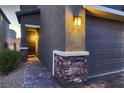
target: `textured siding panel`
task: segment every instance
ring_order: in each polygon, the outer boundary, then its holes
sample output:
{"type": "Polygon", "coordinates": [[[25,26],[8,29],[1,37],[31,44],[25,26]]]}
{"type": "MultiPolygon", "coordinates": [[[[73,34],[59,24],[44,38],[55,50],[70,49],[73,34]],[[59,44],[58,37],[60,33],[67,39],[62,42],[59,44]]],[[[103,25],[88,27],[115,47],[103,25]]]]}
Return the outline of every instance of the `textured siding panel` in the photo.
{"type": "Polygon", "coordinates": [[[124,65],[124,33],[124,23],[116,21],[113,21],[105,19],[89,16],[87,16],[86,19],[86,51],[87,49],[90,53],[89,60],[89,75],[91,76],[93,75],[105,73],[119,70],[123,69],[124,65]]]}
{"type": "Polygon", "coordinates": [[[37,5],[21,5],[20,7],[21,11],[23,11],[32,10],[37,8],[37,5]]]}
{"type": "Polygon", "coordinates": [[[40,57],[41,61],[49,67],[52,68],[52,54],[53,50],[63,50],[64,52],[65,48],[65,31],[64,33],[65,29],[65,6],[54,6],[50,5],[52,6],[40,6],[41,13],[40,18],[41,16],[41,23],[40,38],[39,37],[40,41],[39,44],[40,50],[39,48],[40,53],[40,57]]]}
{"type": "Polygon", "coordinates": [[[7,40],[7,34],[9,31],[9,25],[5,18],[3,16],[3,18],[0,25],[0,49],[3,48],[4,48],[4,44],[7,40]]]}
{"type": "Polygon", "coordinates": [[[65,17],[66,15],[65,22],[66,27],[65,31],[66,33],[65,38],[66,40],[65,45],[66,49],[64,50],[69,51],[81,51],[85,50],[85,10],[81,7],[83,6],[76,5],[78,6],[71,5],[73,6],[66,6],[66,13],[65,17]],[[73,21],[74,16],[80,16],[82,20],[80,21],[82,22],[81,26],[77,28],[77,27],[74,26],[74,19],[73,21]]]}
{"type": "Polygon", "coordinates": [[[40,14],[34,14],[32,15],[26,15],[22,17],[21,18],[21,24],[25,25],[24,24],[36,25],[40,25],[40,14]]]}
{"type": "Polygon", "coordinates": [[[4,31],[3,30],[3,26],[0,25],[0,49],[3,48],[4,43],[6,38],[5,39],[6,35],[5,37],[5,33],[3,33],[4,31]]]}

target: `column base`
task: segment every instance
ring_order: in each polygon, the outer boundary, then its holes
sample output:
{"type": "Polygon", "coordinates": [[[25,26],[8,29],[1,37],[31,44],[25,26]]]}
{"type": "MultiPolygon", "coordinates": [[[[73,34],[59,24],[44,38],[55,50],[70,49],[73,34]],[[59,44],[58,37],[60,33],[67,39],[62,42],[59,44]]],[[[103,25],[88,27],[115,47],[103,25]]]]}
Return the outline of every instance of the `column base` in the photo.
{"type": "Polygon", "coordinates": [[[85,84],[83,83],[87,81],[87,75],[88,77],[87,72],[88,74],[87,67],[87,58],[89,54],[90,53],[85,51],[75,52],[67,52],[57,51],[53,51],[53,73],[54,77],[55,77],[63,84],[69,86],[76,85],[85,84]]]}

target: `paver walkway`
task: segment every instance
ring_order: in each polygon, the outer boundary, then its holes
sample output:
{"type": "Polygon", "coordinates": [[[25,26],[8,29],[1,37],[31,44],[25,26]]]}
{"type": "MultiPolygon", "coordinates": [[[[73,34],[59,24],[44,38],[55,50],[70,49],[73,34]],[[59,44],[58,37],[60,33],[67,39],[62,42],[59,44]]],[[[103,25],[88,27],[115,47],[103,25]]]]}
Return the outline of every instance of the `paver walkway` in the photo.
{"type": "Polygon", "coordinates": [[[45,66],[43,66],[41,62],[38,62],[40,61],[36,58],[30,58],[28,61],[27,66],[26,64],[25,76],[25,80],[24,87],[27,88],[58,88],[62,86],[52,77],[52,73],[49,71],[48,70],[45,66]]]}
{"type": "MultiPolygon", "coordinates": [[[[43,65],[42,64],[37,58],[31,58],[33,59],[29,59],[27,65],[26,64],[25,77],[25,82],[23,86],[23,87],[28,88],[59,88],[63,87],[53,76],[52,78],[52,73],[43,65]]],[[[83,88],[85,88],[83,87],[88,88],[109,88],[107,87],[112,88],[119,88],[123,87],[124,89],[124,72],[119,72],[121,73],[118,73],[110,75],[100,77],[96,78],[95,78],[88,80],[87,85],[83,86],[79,86],[83,88]]]]}

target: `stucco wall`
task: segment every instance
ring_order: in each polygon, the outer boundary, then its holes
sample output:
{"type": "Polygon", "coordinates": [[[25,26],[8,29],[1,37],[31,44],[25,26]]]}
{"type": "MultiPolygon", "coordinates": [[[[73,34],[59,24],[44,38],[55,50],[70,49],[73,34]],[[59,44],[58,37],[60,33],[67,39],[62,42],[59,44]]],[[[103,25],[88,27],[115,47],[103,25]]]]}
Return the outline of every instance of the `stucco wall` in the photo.
{"type": "Polygon", "coordinates": [[[65,21],[65,27],[66,25],[65,32],[66,32],[65,39],[66,39],[65,46],[65,50],[68,51],[80,51],[85,50],[85,11],[82,7],[82,6],[77,5],[75,6],[66,6],[66,10],[65,21]],[[77,28],[74,26],[74,22],[73,20],[74,16],[80,16],[81,18],[81,26],[77,28]]]}
{"type": "Polygon", "coordinates": [[[3,46],[5,41],[5,33],[3,33],[3,28],[1,24],[0,27],[0,49],[4,47],[3,46]]]}
{"type": "Polygon", "coordinates": [[[21,18],[21,23],[24,24],[39,25],[40,25],[40,17],[39,12],[38,14],[26,15],[22,17],[21,18]]]}
{"type": "Polygon", "coordinates": [[[3,42],[7,42],[7,36],[8,38],[7,34],[9,33],[9,25],[5,18],[3,18],[3,32],[5,35],[5,41],[3,42]]]}
{"type": "Polygon", "coordinates": [[[27,47],[27,27],[26,29],[25,24],[32,25],[40,25],[40,14],[36,14],[34,15],[29,15],[21,17],[21,47],[27,47]]]}
{"type": "Polygon", "coordinates": [[[20,5],[20,9],[23,11],[32,10],[37,8],[37,5],[20,5]]]}
{"type": "Polygon", "coordinates": [[[64,52],[65,48],[65,6],[55,6],[49,5],[51,6],[47,5],[49,6],[40,6],[41,13],[41,17],[40,22],[41,20],[41,26],[40,24],[41,28],[40,30],[39,45],[40,56],[41,62],[42,62],[48,66],[48,67],[52,68],[52,54],[53,50],[63,50],[64,52]]]}
{"type": "MultiPolygon", "coordinates": [[[[2,17],[1,24],[0,24],[0,48],[3,48],[4,47],[4,43],[7,41],[7,34],[9,30],[9,25],[8,23],[4,17],[2,17]]],[[[2,15],[3,16],[3,15],[2,15]]]]}

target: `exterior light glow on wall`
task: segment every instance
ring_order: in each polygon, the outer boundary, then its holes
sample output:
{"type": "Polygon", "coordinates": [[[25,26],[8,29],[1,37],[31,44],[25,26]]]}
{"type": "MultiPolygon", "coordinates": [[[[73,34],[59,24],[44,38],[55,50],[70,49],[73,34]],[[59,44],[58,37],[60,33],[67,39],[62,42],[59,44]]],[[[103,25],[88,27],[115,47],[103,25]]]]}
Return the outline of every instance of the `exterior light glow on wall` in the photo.
{"type": "Polygon", "coordinates": [[[0,16],[0,20],[1,22],[3,18],[1,17],[3,16],[0,16]]]}
{"type": "Polygon", "coordinates": [[[81,17],[79,16],[74,16],[74,26],[76,27],[80,27],[81,25],[81,17]]]}
{"type": "Polygon", "coordinates": [[[34,36],[36,40],[38,37],[37,35],[34,36]]]}

